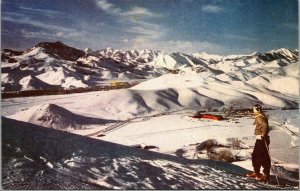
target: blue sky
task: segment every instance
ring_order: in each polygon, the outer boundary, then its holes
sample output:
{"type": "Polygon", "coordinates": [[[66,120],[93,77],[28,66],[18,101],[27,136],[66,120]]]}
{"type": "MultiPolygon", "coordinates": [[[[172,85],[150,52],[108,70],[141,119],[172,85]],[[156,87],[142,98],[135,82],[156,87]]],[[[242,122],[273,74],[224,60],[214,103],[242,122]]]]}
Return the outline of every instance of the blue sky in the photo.
{"type": "Polygon", "coordinates": [[[23,50],[29,48],[42,41],[60,41],[68,45],[83,49],[88,47],[95,50],[109,47],[126,50],[131,49],[144,49],[159,50],[167,52],[182,52],[186,53],[203,52],[222,55],[231,54],[246,54],[254,52],[264,52],[282,47],[292,49],[298,48],[298,0],[293,0],[1,0],[1,48],[9,48],[23,50]]]}

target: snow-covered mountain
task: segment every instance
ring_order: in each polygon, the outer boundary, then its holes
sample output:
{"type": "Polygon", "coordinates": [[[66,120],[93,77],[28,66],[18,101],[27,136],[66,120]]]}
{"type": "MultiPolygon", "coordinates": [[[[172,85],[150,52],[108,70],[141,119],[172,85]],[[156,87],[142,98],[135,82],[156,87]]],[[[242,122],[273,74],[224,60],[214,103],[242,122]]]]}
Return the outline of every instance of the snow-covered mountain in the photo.
{"type": "Polygon", "coordinates": [[[7,49],[2,50],[1,78],[2,88],[3,92],[12,91],[39,89],[51,89],[77,87],[85,87],[94,86],[102,83],[106,80],[128,80],[151,79],[169,73],[176,73],[188,71],[193,71],[197,73],[205,72],[212,77],[224,81],[227,79],[239,80],[245,82],[259,76],[272,73],[285,77],[292,73],[293,77],[298,76],[298,70],[296,66],[298,59],[298,50],[279,49],[270,51],[266,53],[255,53],[248,55],[234,55],[224,56],[212,55],[205,53],[186,54],[180,53],[166,53],[158,51],[146,50],[134,50],[126,51],[109,48],[95,51],[89,48],[82,50],[67,46],[60,42],[43,42],[25,51],[15,51],[7,49]],[[293,72],[287,72],[286,69],[293,72]]]}

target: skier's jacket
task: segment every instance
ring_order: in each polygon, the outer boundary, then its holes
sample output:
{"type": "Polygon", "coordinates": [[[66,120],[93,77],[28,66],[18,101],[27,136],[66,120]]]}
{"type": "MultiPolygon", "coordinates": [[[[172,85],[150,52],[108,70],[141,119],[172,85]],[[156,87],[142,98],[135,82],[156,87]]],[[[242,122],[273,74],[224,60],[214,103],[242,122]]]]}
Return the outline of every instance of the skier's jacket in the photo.
{"type": "Polygon", "coordinates": [[[256,135],[262,135],[260,136],[264,137],[268,136],[269,130],[268,120],[265,114],[261,112],[255,112],[254,115],[255,120],[253,124],[254,126],[255,124],[255,128],[254,133],[256,135]]]}

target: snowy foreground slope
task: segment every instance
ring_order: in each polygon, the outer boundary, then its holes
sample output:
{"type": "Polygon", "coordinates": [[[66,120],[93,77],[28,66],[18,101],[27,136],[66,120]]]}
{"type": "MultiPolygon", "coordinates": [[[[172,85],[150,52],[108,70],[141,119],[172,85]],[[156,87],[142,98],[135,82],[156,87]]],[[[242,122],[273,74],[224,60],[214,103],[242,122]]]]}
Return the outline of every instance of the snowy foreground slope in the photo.
{"type": "Polygon", "coordinates": [[[2,117],[2,185],[4,189],[278,189],[278,187],[259,183],[234,174],[235,173],[245,173],[247,170],[232,164],[209,160],[189,160],[175,156],[146,151],[121,145],[72,134],[65,132],[41,127],[31,124],[20,122],[2,117]]]}

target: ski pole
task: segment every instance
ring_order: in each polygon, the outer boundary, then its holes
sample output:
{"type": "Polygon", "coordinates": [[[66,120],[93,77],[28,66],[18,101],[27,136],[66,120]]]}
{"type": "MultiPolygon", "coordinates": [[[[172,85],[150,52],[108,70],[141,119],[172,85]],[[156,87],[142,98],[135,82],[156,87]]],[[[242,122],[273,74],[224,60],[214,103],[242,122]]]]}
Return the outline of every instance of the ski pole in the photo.
{"type": "MultiPolygon", "coordinates": [[[[274,166],[273,166],[271,162],[271,166],[271,167],[273,171],[277,181],[278,186],[280,186],[277,175],[276,175],[274,166]]],[[[268,152],[269,157],[270,159],[270,163],[271,161],[271,157],[270,154],[269,149],[265,140],[264,141],[265,145],[268,152]]]]}

